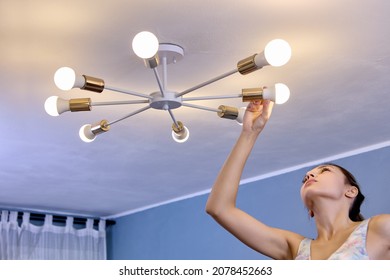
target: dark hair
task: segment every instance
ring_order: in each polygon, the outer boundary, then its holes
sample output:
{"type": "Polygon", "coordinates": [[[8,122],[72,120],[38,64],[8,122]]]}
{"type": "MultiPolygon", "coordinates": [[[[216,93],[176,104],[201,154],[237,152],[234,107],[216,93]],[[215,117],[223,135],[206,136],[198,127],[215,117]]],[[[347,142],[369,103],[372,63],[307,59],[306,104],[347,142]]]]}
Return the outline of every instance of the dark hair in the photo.
{"type": "Polygon", "coordinates": [[[359,185],[356,179],[349,171],[342,167],[336,164],[332,163],[327,163],[323,165],[328,165],[336,167],[343,173],[346,179],[346,182],[351,185],[356,187],[358,191],[358,193],[353,202],[351,207],[349,211],[349,218],[353,221],[362,221],[365,219],[364,218],[360,212],[360,208],[365,198],[365,197],[362,193],[359,185]]]}

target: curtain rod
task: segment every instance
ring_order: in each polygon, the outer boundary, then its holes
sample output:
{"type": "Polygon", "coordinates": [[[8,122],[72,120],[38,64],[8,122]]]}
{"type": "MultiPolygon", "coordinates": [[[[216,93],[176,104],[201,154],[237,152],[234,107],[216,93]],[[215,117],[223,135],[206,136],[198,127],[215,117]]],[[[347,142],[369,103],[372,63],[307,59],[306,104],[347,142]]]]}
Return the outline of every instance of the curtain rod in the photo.
{"type": "MultiPolygon", "coordinates": [[[[30,220],[37,221],[44,221],[45,217],[46,214],[32,213],[30,213],[30,220]]],[[[56,215],[52,215],[53,217],[53,222],[62,223],[66,223],[67,216],[56,215]]],[[[74,218],[73,224],[81,225],[85,225],[86,222],[88,218],[76,217],[71,216],[74,218]]],[[[115,225],[116,222],[112,220],[106,220],[106,226],[110,226],[115,225]]],[[[99,218],[89,218],[94,220],[94,226],[98,226],[99,220],[99,218]]],[[[23,213],[19,212],[18,214],[18,218],[22,218],[23,217],[23,213]]]]}
{"type": "MultiPolygon", "coordinates": [[[[60,215],[47,213],[48,214],[37,213],[33,213],[28,211],[24,211],[10,210],[5,209],[3,210],[19,212],[18,213],[18,219],[22,219],[23,217],[23,212],[27,212],[30,213],[30,220],[35,221],[42,221],[42,223],[45,219],[45,215],[52,215],[53,217],[53,222],[60,223],[66,223],[67,216],[60,215]]],[[[73,224],[81,225],[85,225],[88,218],[82,217],[77,217],[70,215],[70,216],[74,218],[73,224]]],[[[106,222],[106,226],[111,226],[116,224],[117,223],[113,220],[105,220],[106,222]]],[[[91,218],[93,217],[89,218],[94,220],[94,226],[98,226],[100,218],[91,218]]],[[[1,216],[1,211],[0,214],[1,216]]]]}

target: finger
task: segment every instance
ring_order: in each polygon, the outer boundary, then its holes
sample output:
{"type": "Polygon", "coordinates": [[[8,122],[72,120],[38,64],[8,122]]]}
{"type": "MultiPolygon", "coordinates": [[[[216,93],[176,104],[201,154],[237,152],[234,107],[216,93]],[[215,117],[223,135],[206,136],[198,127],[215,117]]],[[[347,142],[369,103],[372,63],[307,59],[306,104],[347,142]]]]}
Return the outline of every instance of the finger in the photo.
{"type": "Polygon", "coordinates": [[[264,100],[263,105],[263,112],[264,116],[267,116],[269,118],[272,112],[273,106],[274,106],[274,102],[273,102],[269,100],[264,100]]]}
{"type": "Polygon", "coordinates": [[[248,104],[247,109],[248,110],[252,112],[259,111],[262,106],[262,100],[255,100],[253,101],[252,101],[248,104]]]}

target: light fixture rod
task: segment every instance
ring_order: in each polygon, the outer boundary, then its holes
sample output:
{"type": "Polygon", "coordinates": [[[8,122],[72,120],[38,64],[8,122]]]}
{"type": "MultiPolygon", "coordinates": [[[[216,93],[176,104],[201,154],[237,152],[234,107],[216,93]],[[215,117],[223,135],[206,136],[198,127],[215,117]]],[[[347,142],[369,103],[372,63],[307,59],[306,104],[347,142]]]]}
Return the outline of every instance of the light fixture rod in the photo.
{"type": "Polygon", "coordinates": [[[129,114],[121,118],[114,121],[108,123],[108,125],[111,125],[123,120],[130,117],[142,112],[146,110],[151,108],[149,104],[148,106],[144,107],[129,114]]]}
{"type": "Polygon", "coordinates": [[[163,74],[163,89],[166,90],[167,88],[167,58],[165,55],[163,58],[162,56],[162,60],[163,74]]]}
{"type": "Polygon", "coordinates": [[[149,103],[149,101],[147,100],[131,100],[127,101],[116,101],[98,102],[91,102],[91,106],[100,106],[115,105],[119,105],[134,104],[149,103]]]}
{"type": "Polygon", "coordinates": [[[179,126],[173,114],[171,109],[168,109],[168,111],[176,127],[178,128],[179,126]]]}
{"type": "Polygon", "coordinates": [[[209,111],[214,112],[222,112],[222,110],[218,109],[216,109],[208,107],[197,105],[186,103],[182,103],[182,106],[189,107],[197,109],[209,111]]]}
{"type": "Polygon", "coordinates": [[[159,74],[156,68],[153,68],[154,73],[159,87],[161,93],[164,98],[164,90],[163,85],[159,76],[159,74]]]}
{"type": "Polygon", "coordinates": [[[236,95],[232,95],[216,96],[212,96],[196,97],[184,98],[181,100],[186,101],[191,101],[204,100],[221,99],[237,98],[241,98],[242,96],[242,94],[234,94],[236,95]]]}
{"type": "Polygon", "coordinates": [[[176,97],[179,97],[196,90],[210,84],[227,77],[238,72],[238,69],[236,68],[226,73],[209,80],[193,87],[186,90],[176,95],[176,97]]]}
{"type": "Polygon", "coordinates": [[[139,93],[132,91],[116,88],[107,86],[108,85],[105,85],[105,89],[106,89],[117,92],[131,95],[145,98],[152,99],[151,96],[145,94],[139,93]]]}

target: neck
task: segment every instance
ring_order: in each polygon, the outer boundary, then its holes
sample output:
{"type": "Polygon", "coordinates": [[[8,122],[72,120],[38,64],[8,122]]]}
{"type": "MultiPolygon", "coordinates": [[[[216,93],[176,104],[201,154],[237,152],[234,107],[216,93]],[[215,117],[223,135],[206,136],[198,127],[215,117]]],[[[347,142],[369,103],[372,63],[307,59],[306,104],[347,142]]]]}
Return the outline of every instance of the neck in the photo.
{"type": "Polygon", "coordinates": [[[343,231],[349,228],[355,224],[354,222],[350,220],[348,213],[349,209],[343,209],[343,207],[337,207],[337,205],[333,205],[331,206],[327,205],[326,207],[324,206],[321,207],[317,206],[313,208],[314,217],[316,224],[318,234],[317,239],[320,240],[329,240],[333,238],[338,233],[343,231]]]}

